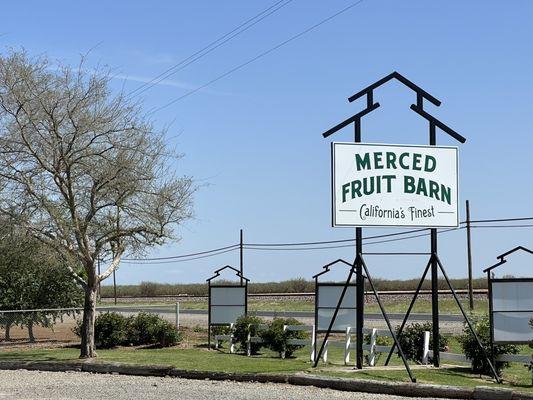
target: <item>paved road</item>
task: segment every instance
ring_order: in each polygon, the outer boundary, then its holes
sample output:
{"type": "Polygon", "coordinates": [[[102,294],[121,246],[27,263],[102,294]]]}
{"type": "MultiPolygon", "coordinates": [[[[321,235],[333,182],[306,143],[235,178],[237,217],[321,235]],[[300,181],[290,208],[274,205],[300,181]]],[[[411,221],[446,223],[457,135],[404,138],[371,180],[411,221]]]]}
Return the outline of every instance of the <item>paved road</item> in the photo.
{"type": "Polygon", "coordinates": [[[188,380],[171,378],[138,377],[132,376],[106,375],[72,372],[0,371],[0,399],[35,400],[86,400],[109,399],[120,400],[141,399],[145,400],[158,399],[202,400],[210,399],[223,400],[280,400],[300,400],[305,399],[326,400],[407,400],[415,398],[359,393],[343,392],[311,387],[303,387],[278,384],[267,384],[188,380]]]}
{"type": "MultiPolygon", "coordinates": [[[[144,306],[140,307],[136,306],[118,306],[116,307],[105,307],[105,310],[135,313],[142,311],[148,311],[160,314],[175,314],[175,306],[144,306]]],[[[262,317],[272,318],[277,316],[278,317],[309,318],[314,318],[314,312],[306,311],[292,311],[288,312],[278,311],[253,311],[252,314],[262,317]]],[[[464,322],[462,315],[452,314],[439,314],[440,321],[445,322],[464,322]]],[[[413,313],[409,316],[411,321],[431,321],[432,319],[431,314],[427,313],[413,313]]],[[[187,315],[207,315],[207,310],[180,310],[180,314],[187,315]]],[[[365,313],[365,318],[371,320],[382,320],[383,318],[382,313],[365,313]]],[[[389,319],[402,321],[404,314],[398,313],[388,313],[389,319]]]]}

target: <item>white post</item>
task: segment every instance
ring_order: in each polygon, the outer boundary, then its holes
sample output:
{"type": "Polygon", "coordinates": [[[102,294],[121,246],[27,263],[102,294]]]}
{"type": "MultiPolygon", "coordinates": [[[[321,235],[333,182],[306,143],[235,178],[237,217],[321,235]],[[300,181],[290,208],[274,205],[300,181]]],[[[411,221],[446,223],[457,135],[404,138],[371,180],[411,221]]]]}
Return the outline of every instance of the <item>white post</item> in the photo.
{"type": "Polygon", "coordinates": [[[248,357],[251,356],[251,335],[250,330],[251,324],[249,324],[248,327],[247,344],[247,355],[248,357]]]}
{"type": "Polygon", "coordinates": [[[371,332],[370,341],[370,349],[369,362],[369,366],[375,366],[376,356],[376,352],[375,350],[377,338],[377,329],[373,328],[371,332]]]}
{"type": "MultiPolygon", "coordinates": [[[[283,349],[282,353],[281,351],[281,358],[284,359],[286,358],[286,349],[283,349]]],[[[284,334],[287,330],[287,325],[284,325],[283,328],[284,334]]]]}
{"type": "Polygon", "coordinates": [[[175,308],[175,323],[176,329],[179,329],[179,320],[180,304],[181,303],[177,302],[175,308]]]}
{"type": "Polygon", "coordinates": [[[324,346],[323,355],[323,361],[326,365],[328,361],[328,348],[329,340],[327,340],[324,346]]]}
{"type": "Polygon", "coordinates": [[[312,325],[311,338],[311,346],[310,357],[310,361],[314,363],[315,359],[315,346],[316,348],[315,339],[315,325],[312,325]]]}
{"type": "Polygon", "coordinates": [[[235,351],[234,334],[234,323],[230,324],[230,328],[231,332],[230,337],[230,352],[232,355],[235,351]]]}
{"type": "Polygon", "coordinates": [[[429,354],[429,347],[430,337],[430,333],[429,331],[425,331],[424,334],[423,349],[422,360],[422,364],[426,365],[428,364],[429,354]]]}
{"type": "Polygon", "coordinates": [[[345,339],[344,358],[344,365],[348,365],[350,357],[350,353],[351,335],[351,327],[347,327],[346,330],[345,339]]]}

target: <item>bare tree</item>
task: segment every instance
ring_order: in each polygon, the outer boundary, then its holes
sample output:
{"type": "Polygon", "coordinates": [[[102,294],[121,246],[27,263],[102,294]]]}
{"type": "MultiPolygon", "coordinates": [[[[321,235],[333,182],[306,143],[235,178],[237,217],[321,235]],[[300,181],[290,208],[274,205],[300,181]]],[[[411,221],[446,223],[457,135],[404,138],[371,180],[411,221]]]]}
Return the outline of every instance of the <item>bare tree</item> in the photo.
{"type": "Polygon", "coordinates": [[[80,358],[95,357],[94,330],[97,284],[111,275],[125,254],[138,254],[148,247],[162,244],[168,239],[175,239],[173,232],[176,226],[191,217],[192,196],[194,188],[191,178],[175,176],[171,169],[175,156],[165,145],[162,132],[157,132],[142,111],[140,104],[132,102],[124,94],[113,95],[109,85],[111,77],[108,73],[87,73],[82,66],[76,69],[65,66],[54,68],[46,58],[32,59],[23,52],[13,52],[0,58],[0,212],[18,220],[33,235],[53,248],[61,255],[77,260],[77,267],[67,267],[85,292],[81,350],[80,358]],[[103,273],[96,273],[97,258],[110,260],[103,273]]]}

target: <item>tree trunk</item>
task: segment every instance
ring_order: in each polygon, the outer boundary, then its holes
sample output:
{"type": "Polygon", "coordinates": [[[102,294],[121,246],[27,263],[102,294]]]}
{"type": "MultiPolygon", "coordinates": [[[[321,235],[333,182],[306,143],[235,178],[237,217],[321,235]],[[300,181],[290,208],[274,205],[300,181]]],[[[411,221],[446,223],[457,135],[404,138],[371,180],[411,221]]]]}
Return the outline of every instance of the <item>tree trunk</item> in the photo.
{"type": "Polygon", "coordinates": [[[28,330],[29,340],[32,344],[33,343],[36,341],[35,338],[33,330],[33,327],[34,323],[32,319],[28,324],[27,326],[28,330]]]}
{"type": "Polygon", "coordinates": [[[5,339],[6,341],[10,341],[11,340],[10,335],[11,323],[6,323],[5,330],[5,339]]]}
{"type": "Polygon", "coordinates": [[[81,332],[81,351],[80,358],[91,358],[96,357],[94,338],[95,330],[95,317],[96,311],[95,311],[97,295],[97,284],[93,287],[87,287],[85,290],[85,297],[83,318],[83,322],[81,332]]]}

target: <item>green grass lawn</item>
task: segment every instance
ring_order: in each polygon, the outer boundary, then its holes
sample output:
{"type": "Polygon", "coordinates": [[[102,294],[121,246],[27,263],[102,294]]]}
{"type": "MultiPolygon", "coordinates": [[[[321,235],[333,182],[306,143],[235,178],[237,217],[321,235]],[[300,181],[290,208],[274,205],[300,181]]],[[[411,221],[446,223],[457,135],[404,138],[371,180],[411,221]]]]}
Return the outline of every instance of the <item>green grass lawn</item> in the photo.
{"type": "MultiPolygon", "coordinates": [[[[313,369],[309,360],[309,349],[305,348],[297,351],[294,358],[282,360],[270,351],[264,351],[260,356],[248,357],[238,354],[230,354],[225,350],[220,351],[214,350],[208,351],[203,344],[192,348],[143,349],[125,348],[98,351],[98,360],[140,364],[153,364],[168,365],[181,369],[208,371],[262,373],[289,373],[302,372],[326,376],[333,376],[354,379],[370,379],[397,382],[408,382],[408,376],[405,370],[399,368],[402,364],[399,358],[393,356],[390,369],[383,369],[382,365],[386,357],[385,353],[380,357],[377,368],[366,368],[362,371],[354,371],[343,365],[343,349],[331,347],[329,351],[329,362],[327,366],[321,362],[318,369],[313,369]]],[[[439,369],[420,367],[412,367],[418,382],[460,386],[473,386],[482,385],[526,391],[533,391],[531,384],[531,374],[522,364],[514,363],[503,373],[504,385],[497,385],[489,378],[470,373],[468,366],[457,365],[439,369]]],[[[0,354],[0,360],[47,361],[78,360],[79,350],[75,348],[57,348],[49,349],[3,350],[0,354]]],[[[453,351],[457,347],[456,340],[452,338],[449,345],[453,351]]],[[[352,366],[354,361],[352,356],[352,366]]]]}
{"type": "MultiPolygon", "coordinates": [[[[273,353],[267,352],[260,356],[249,357],[239,354],[230,354],[225,351],[209,350],[203,348],[181,349],[142,349],[120,348],[119,349],[101,350],[97,352],[99,361],[110,361],[136,364],[169,365],[179,369],[206,371],[231,372],[266,373],[287,373],[305,370],[310,365],[303,359],[298,358],[283,360],[275,357],[273,353]]],[[[78,361],[79,349],[75,348],[57,348],[55,349],[35,349],[16,351],[3,351],[0,355],[0,361],[7,360],[40,361],[78,361]]]]}

